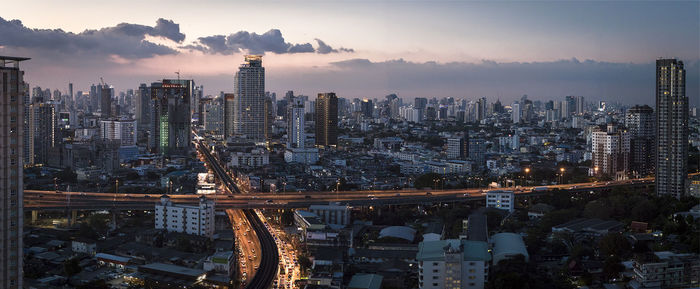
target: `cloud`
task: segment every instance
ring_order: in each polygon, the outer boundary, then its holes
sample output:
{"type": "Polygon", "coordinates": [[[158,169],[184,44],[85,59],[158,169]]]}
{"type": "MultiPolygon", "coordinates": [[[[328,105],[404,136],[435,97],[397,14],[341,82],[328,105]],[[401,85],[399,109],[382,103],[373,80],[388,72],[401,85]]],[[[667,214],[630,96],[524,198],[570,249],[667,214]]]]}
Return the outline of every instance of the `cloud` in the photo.
{"type": "Polygon", "coordinates": [[[333,48],[329,45],[328,45],[323,41],[317,38],[315,40],[317,43],[318,47],[316,50],[317,53],[322,54],[334,53],[343,52],[350,52],[350,53],[354,52],[354,49],[350,49],[341,47],[342,48],[336,49],[333,48]]]}
{"type": "MultiPolygon", "coordinates": [[[[647,63],[621,63],[590,60],[579,60],[575,58],[554,61],[536,62],[500,62],[485,60],[476,63],[462,62],[416,62],[399,59],[377,61],[361,58],[355,58],[331,63],[325,67],[305,69],[303,75],[292,71],[269,75],[271,88],[281,92],[286,87],[307,87],[315,91],[332,90],[345,97],[363,97],[382,96],[392,92],[405,97],[439,97],[450,96],[470,99],[485,96],[493,101],[497,98],[507,102],[518,98],[524,94],[530,95],[532,99],[559,99],[566,95],[582,95],[591,100],[605,99],[629,104],[638,103],[654,104],[654,90],[655,64],[651,61],[647,63]]],[[[700,62],[693,60],[684,62],[687,72],[687,93],[691,99],[696,98],[699,90],[700,70],[700,62]]]]}
{"type": "Polygon", "coordinates": [[[314,49],[311,43],[304,43],[296,44],[287,42],[279,29],[272,29],[262,34],[258,34],[254,32],[240,31],[227,36],[219,35],[200,37],[194,44],[183,46],[184,49],[197,50],[211,54],[222,54],[227,55],[235,53],[239,53],[264,54],[269,52],[278,54],[293,53],[310,53],[317,52],[322,54],[342,52],[353,52],[353,49],[340,48],[339,50],[334,49],[319,39],[315,39],[318,44],[318,48],[314,49]]]}
{"type": "Polygon", "coordinates": [[[184,40],[185,35],[180,32],[179,25],[170,20],[158,19],[155,26],[149,26],[136,24],[122,23],[112,27],[108,27],[97,30],[86,30],[77,34],[57,29],[32,29],[27,27],[19,20],[8,21],[0,17],[0,45],[9,48],[46,51],[53,53],[58,52],[75,55],[83,53],[98,55],[115,55],[123,58],[132,59],[146,58],[158,55],[177,54],[176,50],[167,46],[146,40],[146,36],[161,37],[179,43],[184,40]]]}

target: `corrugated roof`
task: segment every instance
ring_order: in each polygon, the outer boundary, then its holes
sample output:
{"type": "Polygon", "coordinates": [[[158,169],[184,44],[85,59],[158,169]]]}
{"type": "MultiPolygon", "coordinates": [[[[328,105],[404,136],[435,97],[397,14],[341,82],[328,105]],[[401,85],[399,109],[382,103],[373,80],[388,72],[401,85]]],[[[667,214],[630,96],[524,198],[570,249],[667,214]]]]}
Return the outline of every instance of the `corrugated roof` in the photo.
{"type": "Polygon", "coordinates": [[[419,245],[419,251],[416,257],[417,260],[422,261],[437,261],[444,260],[445,251],[450,249],[455,250],[462,250],[463,260],[468,261],[487,261],[491,260],[491,256],[488,251],[488,243],[481,241],[476,241],[453,239],[446,240],[442,240],[422,242],[419,245]]]}
{"type": "Polygon", "coordinates": [[[379,289],[383,280],[383,276],[375,274],[355,274],[352,278],[347,288],[354,289],[379,289]]]}

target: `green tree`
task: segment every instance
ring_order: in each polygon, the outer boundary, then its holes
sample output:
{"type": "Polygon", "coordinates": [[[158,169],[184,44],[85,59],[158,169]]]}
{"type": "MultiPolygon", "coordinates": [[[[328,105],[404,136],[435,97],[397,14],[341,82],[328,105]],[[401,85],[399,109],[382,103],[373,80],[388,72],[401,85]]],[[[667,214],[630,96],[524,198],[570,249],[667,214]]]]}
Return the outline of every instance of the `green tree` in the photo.
{"type": "Polygon", "coordinates": [[[620,273],[624,271],[625,267],[621,262],[621,259],[617,256],[610,256],[605,259],[603,266],[603,274],[605,281],[609,281],[611,279],[618,277],[620,273]]]}
{"type": "Polygon", "coordinates": [[[442,175],[435,173],[425,173],[427,174],[420,175],[414,182],[414,187],[417,188],[425,188],[429,187],[432,188],[439,188],[441,187],[443,182],[442,175]]]}
{"type": "Polygon", "coordinates": [[[69,276],[69,277],[74,275],[80,272],[81,271],[81,267],[79,265],[79,260],[76,258],[72,258],[65,261],[64,262],[64,270],[65,274],[69,276]]]}
{"type": "Polygon", "coordinates": [[[631,244],[622,234],[618,233],[611,233],[606,235],[600,240],[598,244],[600,251],[600,255],[605,257],[616,256],[623,258],[628,257],[631,253],[631,244]]]}

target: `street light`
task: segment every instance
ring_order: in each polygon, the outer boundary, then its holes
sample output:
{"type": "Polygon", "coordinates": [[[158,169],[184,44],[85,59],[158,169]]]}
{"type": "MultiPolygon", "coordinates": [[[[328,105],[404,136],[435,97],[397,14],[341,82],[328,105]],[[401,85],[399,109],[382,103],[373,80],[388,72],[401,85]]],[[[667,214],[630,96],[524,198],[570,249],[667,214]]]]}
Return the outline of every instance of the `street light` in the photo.
{"type": "Polygon", "coordinates": [[[560,172],[560,183],[561,185],[564,181],[564,178],[563,178],[565,170],[564,166],[563,168],[562,166],[560,169],[561,174],[560,172]]]}
{"type": "Polygon", "coordinates": [[[528,183],[528,175],[530,171],[530,169],[531,168],[527,167],[524,169],[525,175],[525,184],[527,187],[528,183]]]}

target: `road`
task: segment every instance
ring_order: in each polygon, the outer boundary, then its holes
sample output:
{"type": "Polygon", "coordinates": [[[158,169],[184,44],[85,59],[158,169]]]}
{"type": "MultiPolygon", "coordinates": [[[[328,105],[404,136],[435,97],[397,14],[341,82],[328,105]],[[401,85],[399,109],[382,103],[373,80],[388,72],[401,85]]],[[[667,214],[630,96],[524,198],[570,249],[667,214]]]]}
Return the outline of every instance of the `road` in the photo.
{"type": "Polygon", "coordinates": [[[250,225],[242,210],[232,209],[228,209],[226,212],[230,219],[233,226],[234,232],[237,242],[237,249],[236,253],[239,254],[238,263],[241,281],[246,282],[254,277],[256,270],[260,263],[260,258],[259,254],[261,250],[257,235],[250,225]]]}
{"type": "MultiPolygon", "coordinates": [[[[467,201],[473,199],[481,199],[490,188],[478,188],[443,190],[417,190],[413,189],[378,191],[374,190],[365,191],[316,192],[294,193],[266,193],[240,194],[234,187],[233,191],[208,196],[216,201],[218,209],[235,208],[296,208],[307,207],[311,204],[319,204],[331,202],[344,202],[356,205],[413,204],[432,202],[467,201]]],[[[112,206],[119,209],[146,209],[157,201],[160,196],[136,194],[125,194],[82,192],[73,192],[25,190],[24,195],[25,209],[64,209],[68,208],[83,209],[95,208],[108,209],[112,206]]],[[[644,178],[619,181],[582,183],[542,186],[536,187],[532,186],[515,188],[501,188],[505,189],[514,189],[516,194],[528,194],[557,189],[565,191],[573,191],[605,189],[617,186],[644,186],[653,184],[653,178],[644,178]]],[[[196,203],[201,195],[182,195],[172,194],[168,196],[172,202],[192,204],[196,203]]]]}

